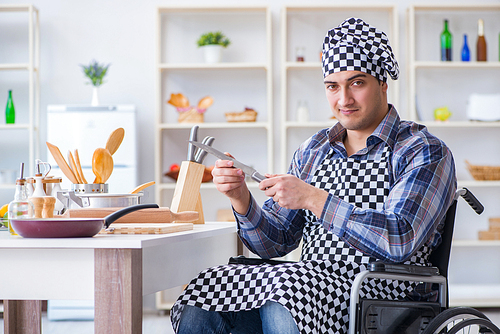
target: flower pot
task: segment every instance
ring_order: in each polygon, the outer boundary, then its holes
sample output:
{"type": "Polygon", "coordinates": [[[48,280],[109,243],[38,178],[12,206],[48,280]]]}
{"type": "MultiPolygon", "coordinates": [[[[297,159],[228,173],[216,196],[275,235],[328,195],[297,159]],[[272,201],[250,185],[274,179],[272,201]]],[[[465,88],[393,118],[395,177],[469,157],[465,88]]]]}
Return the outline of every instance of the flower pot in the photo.
{"type": "Polygon", "coordinates": [[[99,104],[98,87],[93,87],[93,91],[92,98],[91,106],[98,106],[99,104]]]}
{"type": "Polygon", "coordinates": [[[208,63],[216,63],[221,62],[222,56],[222,48],[224,48],[220,45],[204,45],[206,46],[202,46],[202,47],[204,54],[205,62],[208,63]]]}

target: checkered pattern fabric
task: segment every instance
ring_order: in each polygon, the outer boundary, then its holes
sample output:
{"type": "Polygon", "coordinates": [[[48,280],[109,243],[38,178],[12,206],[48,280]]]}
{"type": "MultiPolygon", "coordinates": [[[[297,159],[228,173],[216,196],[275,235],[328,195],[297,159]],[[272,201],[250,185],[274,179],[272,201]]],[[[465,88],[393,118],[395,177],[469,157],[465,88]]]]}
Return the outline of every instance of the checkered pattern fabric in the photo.
{"type": "Polygon", "coordinates": [[[387,80],[387,72],[394,81],[399,77],[399,66],[396,60],[389,42],[387,35],[383,32],[371,26],[359,18],[349,18],[342,23],[337,27],[329,30],[324,40],[322,57],[323,73],[325,77],[332,73],[343,71],[360,71],[371,75],[386,83],[387,80]]]}
{"type": "MultiPolygon", "coordinates": [[[[304,245],[300,262],[275,265],[264,264],[255,266],[241,265],[225,265],[207,269],[192,281],[172,308],[171,316],[173,327],[176,331],[184,305],[196,306],[211,311],[235,311],[248,310],[261,307],[266,301],[271,300],[280,303],[288,309],[294,318],[301,333],[347,333],[349,300],[350,290],[354,276],[366,268],[366,264],[373,259],[354,249],[317,223],[316,218],[310,211],[303,210],[308,222],[304,229],[304,245]]],[[[352,201],[359,207],[381,209],[389,188],[388,171],[388,158],[389,152],[387,148],[383,151],[380,161],[356,161],[352,158],[331,160],[333,150],[329,153],[321,166],[315,173],[311,184],[317,187],[321,187],[346,200],[352,201]],[[374,187],[372,192],[358,191],[364,187],[374,187]],[[379,191],[375,187],[382,187],[379,191]],[[361,167],[367,170],[360,171],[361,167]]],[[[369,280],[361,292],[361,297],[370,298],[381,297],[394,300],[404,298],[412,288],[408,283],[384,280],[369,280]]],[[[429,253],[428,248],[418,251],[408,263],[424,263],[429,253]]]]}

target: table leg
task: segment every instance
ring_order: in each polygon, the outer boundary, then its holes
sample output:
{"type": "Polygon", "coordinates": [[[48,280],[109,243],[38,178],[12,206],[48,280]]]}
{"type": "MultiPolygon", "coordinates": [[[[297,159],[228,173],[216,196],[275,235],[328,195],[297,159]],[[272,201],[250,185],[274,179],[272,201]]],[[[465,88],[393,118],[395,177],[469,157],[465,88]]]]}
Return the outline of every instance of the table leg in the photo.
{"type": "Polygon", "coordinates": [[[94,253],[95,263],[95,315],[94,326],[96,334],[142,334],[142,315],[143,311],[142,298],[142,249],[95,249],[94,253]]]}
{"type": "Polygon", "coordinates": [[[42,310],[42,302],[39,300],[4,300],[4,312],[3,316],[4,320],[4,334],[40,334],[42,330],[41,316],[42,310]]]}

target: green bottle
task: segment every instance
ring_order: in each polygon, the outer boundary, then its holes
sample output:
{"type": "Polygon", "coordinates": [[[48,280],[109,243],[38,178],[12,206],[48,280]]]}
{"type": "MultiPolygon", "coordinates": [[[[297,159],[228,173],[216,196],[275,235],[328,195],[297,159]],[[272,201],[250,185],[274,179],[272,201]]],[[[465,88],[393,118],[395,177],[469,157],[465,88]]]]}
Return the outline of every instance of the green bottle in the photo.
{"type": "Polygon", "coordinates": [[[9,90],[9,94],[6,107],[5,115],[7,124],[14,124],[15,122],[15,109],[12,97],[12,90],[9,90]]]}
{"type": "Polygon", "coordinates": [[[448,29],[448,21],[446,18],[444,21],[444,29],[440,36],[441,44],[441,61],[451,61],[452,59],[452,35],[448,29]]]}

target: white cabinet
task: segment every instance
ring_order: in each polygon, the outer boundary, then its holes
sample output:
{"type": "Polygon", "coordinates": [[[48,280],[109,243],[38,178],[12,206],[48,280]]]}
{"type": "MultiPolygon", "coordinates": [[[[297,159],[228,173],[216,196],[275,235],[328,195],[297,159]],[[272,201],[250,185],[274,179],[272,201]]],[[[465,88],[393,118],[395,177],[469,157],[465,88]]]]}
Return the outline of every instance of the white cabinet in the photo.
{"type": "MultiPolygon", "coordinates": [[[[336,26],[349,17],[358,17],[388,34],[396,58],[400,57],[398,45],[399,36],[397,6],[351,5],[341,6],[287,6],[282,9],[281,28],[281,126],[281,172],[286,172],[294,151],[306,139],[320,129],[333,126],[335,120],[331,120],[332,113],[325,97],[321,64],[322,43],[328,30],[336,26]],[[301,121],[297,114],[299,103],[306,102],[309,113],[309,122],[301,121]],[[298,53],[303,53],[303,61],[299,57],[298,53]]],[[[398,109],[399,101],[399,90],[398,81],[393,82],[389,77],[389,102],[394,104],[398,109]]]]}
{"type": "MultiPolygon", "coordinates": [[[[270,10],[266,7],[159,7],[157,13],[157,52],[156,70],[157,104],[155,168],[156,192],[156,200],[159,205],[170,206],[176,182],[164,175],[172,164],[186,160],[189,133],[193,123],[177,123],[178,113],[174,107],[166,103],[172,93],[182,93],[190,100],[190,104],[196,106],[201,98],[208,95],[212,97],[215,103],[205,112],[203,123],[196,123],[200,126],[199,141],[206,136],[215,136],[214,147],[232,154],[237,158],[263,172],[273,172],[273,116],[271,20],[270,10]],[[197,40],[205,32],[222,31],[232,42],[223,52],[222,63],[204,63],[202,51],[197,46],[197,40]],[[225,112],[241,112],[250,107],[259,113],[256,122],[246,122],[228,123],[225,117],[225,112]]],[[[201,185],[205,220],[215,220],[217,210],[231,208],[228,200],[218,193],[212,183],[205,183],[201,185]]],[[[209,155],[204,162],[206,166],[212,165],[216,159],[209,155]]]]}
{"type": "Polygon", "coordinates": [[[462,200],[458,205],[450,269],[450,304],[454,306],[458,305],[481,306],[500,306],[500,266],[496,260],[500,248],[500,241],[478,241],[478,230],[488,230],[488,218],[500,216],[500,209],[498,205],[500,181],[475,181],[466,167],[465,160],[476,165],[500,165],[500,145],[496,139],[500,134],[500,122],[481,122],[468,120],[466,110],[470,94],[498,94],[500,90],[500,70],[498,36],[500,29],[500,5],[441,5],[436,5],[410,6],[408,10],[408,52],[409,84],[408,105],[410,118],[426,125],[430,131],[446,142],[453,152],[457,169],[458,185],[468,187],[486,207],[484,213],[478,217],[462,200]],[[440,35],[443,29],[443,19],[449,19],[449,28],[453,36],[452,62],[440,62],[440,35]],[[488,62],[476,62],[477,21],[481,18],[485,23],[485,35],[488,47],[488,62]],[[434,109],[446,106],[453,113],[447,122],[434,122],[434,109]],[[467,34],[471,58],[471,62],[462,62],[460,55],[463,43],[463,34],[467,34]]]}
{"type": "MultiPolygon", "coordinates": [[[[0,169],[8,169],[15,170],[15,175],[18,175],[19,163],[25,162],[25,175],[33,175],[35,157],[39,156],[39,136],[38,131],[39,124],[40,102],[39,66],[40,62],[39,21],[38,9],[31,5],[16,5],[0,4],[0,45],[2,45],[0,53],[0,100],[2,112],[0,118],[0,147],[2,147],[2,157],[0,163],[0,169]],[[5,124],[5,107],[9,89],[12,89],[13,99],[16,110],[16,124],[5,124]]],[[[8,184],[0,184],[0,203],[11,200],[14,189],[14,181],[8,184]]]]}

